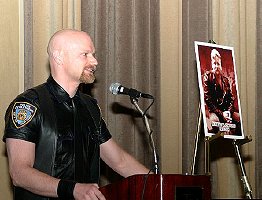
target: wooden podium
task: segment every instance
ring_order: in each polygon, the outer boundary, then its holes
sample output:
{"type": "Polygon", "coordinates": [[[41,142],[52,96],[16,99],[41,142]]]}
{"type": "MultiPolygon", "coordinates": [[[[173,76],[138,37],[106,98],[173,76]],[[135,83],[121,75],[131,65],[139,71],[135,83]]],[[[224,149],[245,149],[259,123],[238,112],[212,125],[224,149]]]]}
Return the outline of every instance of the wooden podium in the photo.
{"type": "Polygon", "coordinates": [[[211,187],[210,176],[202,175],[192,175],[170,174],[152,174],[148,175],[134,175],[112,184],[110,184],[100,188],[100,190],[105,196],[107,200],[178,200],[182,199],[189,200],[207,200],[211,199],[211,187]]]}

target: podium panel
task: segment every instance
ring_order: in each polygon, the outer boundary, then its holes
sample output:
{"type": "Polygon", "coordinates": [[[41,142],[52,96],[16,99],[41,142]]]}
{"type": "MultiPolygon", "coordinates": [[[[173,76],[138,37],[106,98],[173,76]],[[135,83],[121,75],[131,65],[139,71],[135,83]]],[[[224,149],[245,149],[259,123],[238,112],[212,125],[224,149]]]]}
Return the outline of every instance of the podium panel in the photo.
{"type": "Polygon", "coordinates": [[[202,175],[192,175],[170,174],[152,174],[148,175],[136,175],[128,177],[118,182],[101,187],[100,190],[105,196],[107,200],[178,200],[182,199],[189,200],[207,200],[211,199],[211,189],[210,176],[202,175]]]}

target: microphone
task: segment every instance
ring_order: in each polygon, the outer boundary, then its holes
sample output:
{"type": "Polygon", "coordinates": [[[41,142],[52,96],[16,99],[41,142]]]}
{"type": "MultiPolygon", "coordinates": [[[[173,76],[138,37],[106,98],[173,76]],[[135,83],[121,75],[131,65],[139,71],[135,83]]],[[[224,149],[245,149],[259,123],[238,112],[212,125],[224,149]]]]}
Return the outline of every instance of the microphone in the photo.
{"type": "Polygon", "coordinates": [[[109,88],[109,90],[110,90],[112,94],[116,95],[120,94],[129,95],[130,97],[138,99],[139,97],[151,99],[155,99],[154,98],[152,95],[144,93],[141,92],[131,88],[127,88],[123,86],[119,83],[112,83],[109,88]]]}

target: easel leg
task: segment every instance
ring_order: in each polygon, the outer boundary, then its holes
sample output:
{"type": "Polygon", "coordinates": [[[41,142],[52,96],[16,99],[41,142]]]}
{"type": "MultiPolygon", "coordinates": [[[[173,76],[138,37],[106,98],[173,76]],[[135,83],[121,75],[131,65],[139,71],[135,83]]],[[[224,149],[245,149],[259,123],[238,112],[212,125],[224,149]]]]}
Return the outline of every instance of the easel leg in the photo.
{"type": "Polygon", "coordinates": [[[199,102],[198,117],[197,132],[195,138],[194,154],[192,159],[191,170],[191,175],[194,175],[195,173],[196,158],[198,149],[198,146],[200,134],[202,121],[201,105],[199,102]]]}
{"type": "Polygon", "coordinates": [[[207,175],[211,175],[210,164],[210,143],[208,138],[206,136],[205,141],[205,174],[207,175]]]}
{"type": "Polygon", "coordinates": [[[237,157],[241,172],[242,177],[241,178],[244,188],[245,195],[247,199],[252,199],[252,190],[247,177],[246,174],[245,167],[242,160],[239,148],[240,143],[239,145],[236,139],[235,141],[234,139],[233,143],[234,149],[235,147],[235,152],[237,157]]]}

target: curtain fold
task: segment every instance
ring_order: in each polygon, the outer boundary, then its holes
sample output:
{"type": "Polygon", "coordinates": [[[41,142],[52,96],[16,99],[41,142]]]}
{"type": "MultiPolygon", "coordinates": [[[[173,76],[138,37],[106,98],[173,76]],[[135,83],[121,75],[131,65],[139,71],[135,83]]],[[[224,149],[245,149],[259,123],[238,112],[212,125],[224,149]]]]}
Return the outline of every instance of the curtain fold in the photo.
{"type": "Polygon", "coordinates": [[[256,136],[255,149],[255,158],[256,162],[255,167],[255,178],[256,184],[252,186],[255,187],[256,191],[256,198],[262,198],[262,153],[261,155],[262,149],[262,136],[261,132],[262,128],[262,114],[261,109],[262,111],[262,105],[261,101],[262,97],[262,69],[261,65],[262,61],[262,33],[261,35],[262,29],[262,2],[260,1],[256,1],[257,5],[256,14],[257,23],[256,21],[256,51],[257,49],[256,56],[256,60],[257,72],[255,78],[256,76],[256,98],[255,96],[256,104],[256,109],[255,113],[256,117],[255,124],[255,132],[256,136]]]}
{"type": "MultiPolygon", "coordinates": [[[[182,117],[183,139],[182,143],[183,155],[182,161],[183,165],[183,173],[189,173],[191,169],[191,159],[193,155],[194,139],[197,132],[198,117],[199,109],[199,103],[200,99],[199,95],[196,62],[194,48],[194,41],[199,41],[208,42],[210,33],[209,26],[209,15],[208,11],[209,5],[209,0],[199,0],[193,1],[188,0],[183,2],[182,7],[183,18],[182,31],[183,29],[182,48],[182,91],[182,96],[183,100],[182,106],[183,112],[182,117]]],[[[198,166],[199,173],[203,173],[204,165],[203,150],[200,145],[199,149],[200,149],[198,166]]]]}

